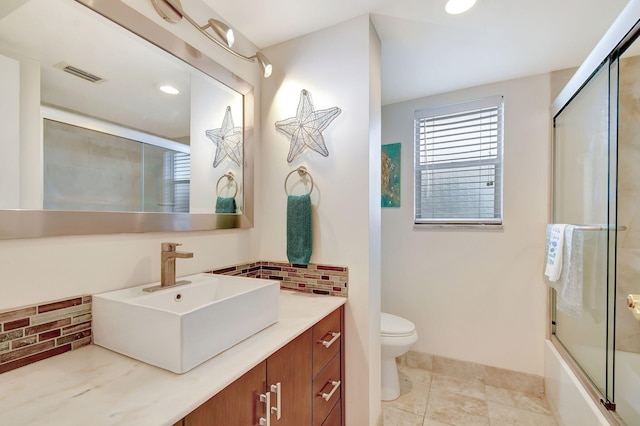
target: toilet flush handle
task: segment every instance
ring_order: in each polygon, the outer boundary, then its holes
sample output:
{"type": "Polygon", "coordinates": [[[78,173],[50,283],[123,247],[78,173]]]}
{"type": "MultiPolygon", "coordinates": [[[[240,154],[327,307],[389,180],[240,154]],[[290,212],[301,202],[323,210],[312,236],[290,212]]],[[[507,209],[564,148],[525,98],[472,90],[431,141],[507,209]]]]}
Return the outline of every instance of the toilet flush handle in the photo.
{"type": "Polygon", "coordinates": [[[318,343],[322,344],[325,348],[329,348],[334,342],[340,338],[341,334],[340,332],[332,332],[331,335],[332,335],[332,339],[328,341],[323,340],[319,340],[318,343]]]}

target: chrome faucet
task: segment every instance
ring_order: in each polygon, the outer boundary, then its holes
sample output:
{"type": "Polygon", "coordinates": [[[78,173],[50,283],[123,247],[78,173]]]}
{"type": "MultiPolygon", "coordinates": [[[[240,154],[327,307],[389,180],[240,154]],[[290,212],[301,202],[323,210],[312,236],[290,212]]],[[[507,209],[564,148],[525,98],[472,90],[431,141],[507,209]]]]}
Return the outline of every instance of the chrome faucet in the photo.
{"type": "Polygon", "coordinates": [[[176,251],[176,248],[182,244],[179,243],[163,242],[161,245],[161,278],[160,285],[144,288],[143,291],[152,292],[161,289],[178,285],[188,284],[191,281],[183,280],[176,282],[176,272],[175,263],[177,258],[193,258],[193,252],[184,252],[176,251]]]}

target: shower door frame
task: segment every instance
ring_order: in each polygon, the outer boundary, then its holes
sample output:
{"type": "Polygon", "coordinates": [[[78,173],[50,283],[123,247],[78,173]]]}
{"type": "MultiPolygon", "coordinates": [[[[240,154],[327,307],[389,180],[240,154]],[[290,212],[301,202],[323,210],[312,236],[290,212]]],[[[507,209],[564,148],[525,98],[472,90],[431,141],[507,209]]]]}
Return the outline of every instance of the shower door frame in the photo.
{"type": "MultiPolygon", "coordinates": [[[[590,377],[556,333],[556,315],[555,304],[556,294],[552,288],[548,288],[548,310],[549,316],[547,336],[567,364],[610,424],[615,425],[625,425],[615,411],[615,403],[608,399],[609,389],[613,390],[613,360],[609,345],[614,341],[609,324],[614,317],[610,311],[610,301],[615,299],[611,294],[611,288],[609,284],[611,274],[608,269],[611,264],[609,260],[610,239],[615,230],[607,233],[607,260],[605,264],[607,271],[607,299],[606,330],[603,338],[604,364],[604,382],[602,391],[598,388],[594,378],[590,377]]],[[[615,162],[612,167],[612,142],[615,143],[615,135],[612,135],[611,116],[611,101],[610,52],[602,61],[597,64],[558,111],[553,111],[551,116],[553,135],[550,159],[550,194],[554,194],[556,181],[556,143],[555,122],[560,114],[589,84],[596,77],[605,72],[607,91],[607,150],[607,173],[609,177],[607,184],[607,193],[609,198],[610,190],[612,169],[615,175],[615,162]]],[[[555,211],[554,197],[551,197],[549,216],[552,223],[555,211]]],[[[610,199],[607,199],[607,225],[611,228],[610,205],[610,199]]],[[[572,83],[570,81],[563,91],[572,83]]]]}
{"type": "MultiPolygon", "coordinates": [[[[618,58],[618,52],[626,46],[640,34],[640,0],[631,0],[616,20],[560,93],[551,106],[552,130],[555,118],[578,94],[601,69],[605,66],[609,68],[609,121],[609,164],[618,160],[611,155],[617,156],[617,102],[614,116],[612,116],[611,103],[613,94],[617,97],[617,91],[618,75],[614,76],[615,88],[615,93],[612,92],[613,85],[611,75],[612,62],[618,58]],[[616,146],[611,149],[612,141],[616,146]]],[[[604,400],[600,391],[554,333],[555,323],[555,299],[553,289],[548,288],[548,317],[547,338],[549,339],[608,421],[614,425],[621,425],[625,424],[615,411],[614,365],[615,341],[615,282],[612,289],[607,288],[607,297],[613,297],[613,302],[607,301],[607,308],[606,365],[606,390],[611,385],[613,401],[604,400]]],[[[554,190],[555,166],[554,155],[550,155],[550,195],[554,190]]],[[[609,192],[611,189],[612,175],[609,175],[609,192]]],[[[555,133],[552,144],[552,153],[555,148],[555,133]]],[[[549,217],[552,216],[553,207],[550,203],[549,217]]],[[[615,242],[615,230],[609,232],[609,238],[613,233],[615,242]]],[[[612,264],[609,257],[608,265],[612,264]]],[[[618,176],[612,176],[616,181],[618,176]]],[[[612,275],[608,272],[608,278],[612,275]]]]}

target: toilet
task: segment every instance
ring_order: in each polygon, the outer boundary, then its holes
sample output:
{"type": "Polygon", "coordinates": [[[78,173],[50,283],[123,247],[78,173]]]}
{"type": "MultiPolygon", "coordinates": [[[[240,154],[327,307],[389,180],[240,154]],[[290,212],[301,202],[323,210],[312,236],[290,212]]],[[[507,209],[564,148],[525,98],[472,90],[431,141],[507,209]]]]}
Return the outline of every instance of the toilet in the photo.
{"type": "Polygon", "coordinates": [[[382,384],[381,395],[381,399],[386,401],[397,399],[400,395],[400,386],[395,358],[407,353],[416,342],[418,337],[414,324],[410,321],[401,317],[387,313],[381,312],[381,379],[382,384]]]}

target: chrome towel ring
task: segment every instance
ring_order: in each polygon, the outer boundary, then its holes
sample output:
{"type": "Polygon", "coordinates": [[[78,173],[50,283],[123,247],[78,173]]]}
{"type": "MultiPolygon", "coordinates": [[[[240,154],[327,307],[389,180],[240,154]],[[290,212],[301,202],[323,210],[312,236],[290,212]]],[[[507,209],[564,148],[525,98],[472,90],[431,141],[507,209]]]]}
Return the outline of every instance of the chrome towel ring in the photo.
{"type": "Polygon", "coordinates": [[[302,178],[306,176],[310,179],[311,184],[311,188],[310,188],[308,193],[310,194],[313,190],[314,186],[314,182],[312,177],[311,175],[304,166],[301,166],[296,169],[292,170],[286,177],[284,183],[284,188],[286,195],[290,195],[287,189],[287,182],[289,178],[294,172],[298,172],[299,176],[302,178]]]}
{"type": "Polygon", "coordinates": [[[235,191],[233,197],[234,199],[237,195],[238,191],[238,184],[234,177],[232,172],[228,172],[220,177],[217,182],[216,185],[216,192],[218,196],[220,196],[219,185],[222,180],[222,179],[226,177],[227,179],[226,185],[229,185],[232,181],[235,186],[235,191]]]}

